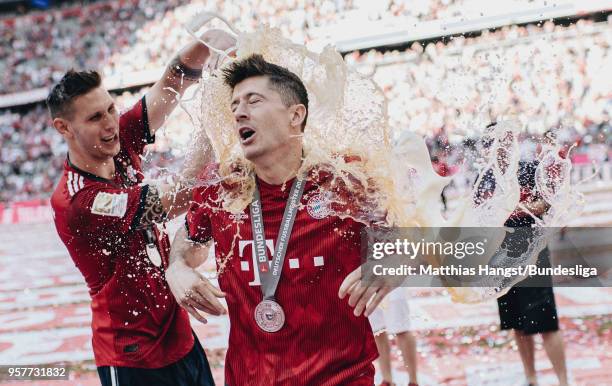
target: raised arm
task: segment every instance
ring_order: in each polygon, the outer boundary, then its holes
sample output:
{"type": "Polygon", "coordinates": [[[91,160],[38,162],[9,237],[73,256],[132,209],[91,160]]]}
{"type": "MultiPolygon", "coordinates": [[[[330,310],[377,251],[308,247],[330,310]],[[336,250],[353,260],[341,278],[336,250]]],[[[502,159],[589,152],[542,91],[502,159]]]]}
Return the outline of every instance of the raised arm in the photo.
{"type": "MultiPolygon", "coordinates": [[[[194,41],[180,50],[178,54],[171,60],[160,80],[157,81],[147,93],[145,97],[148,109],[149,127],[152,135],[160,128],[177,105],[180,99],[187,88],[197,82],[201,77],[203,68],[207,61],[211,58],[210,51],[207,46],[198,41],[194,41]]],[[[211,29],[202,34],[201,39],[215,48],[225,50],[235,45],[235,39],[223,30],[211,29]]]]}
{"type": "Polygon", "coordinates": [[[188,206],[191,195],[190,189],[181,188],[180,184],[166,185],[143,184],[129,187],[108,187],[100,188],[93,185],[81,190],[74,196],[71,210],[77,211],[74,215],[82,219],[85,223],[84,228],[93,227],[92,230],[97,228],[104,227],[116,232],[124,233],[149,227],[154,223],[161,223],[185,212],[188,206]]]}
{"type": "Polygon", "coordinates": [[[212,315],[219,315],[228,313],[217,298],[226,296],[222,291],[214,286],[196,270],[205,260],[208,255],[210,243],[202,244],[189,240],[185,228],[181,227],[176,234],[171,248],[169,266],[166,272],[166,279],[173,294],[179,304],[183,307],[194,317],[202,323],[207,323],[206,319],[197,311],[200,310],[212,315]]]}
{"type": "Polygon", "coordinates": [[[186,186],[187,185],[180,181],[172,184],[149,185],[149,190],[145,199],[143,210],[143,220],[150,222],[161,222],[172,219],[185,213],[189,206],[191,198],[191,189],[186,186]]]}

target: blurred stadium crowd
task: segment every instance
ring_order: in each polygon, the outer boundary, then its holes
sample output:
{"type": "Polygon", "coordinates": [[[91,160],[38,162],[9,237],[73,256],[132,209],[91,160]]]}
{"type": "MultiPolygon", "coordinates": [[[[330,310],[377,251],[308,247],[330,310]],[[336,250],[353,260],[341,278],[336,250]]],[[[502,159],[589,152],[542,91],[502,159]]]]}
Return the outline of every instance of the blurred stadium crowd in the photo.
{"type": "MultiPolygon", "coordinates": [[[[427,43],[414,43],[407,48],[393,51],[348,52],[345,59],[360,71],[373,76],[388,96],[391,124],[398,130],[410,129],[426,135],[436,162],[455,165],[463,159],[465,149],[475,148],[475,132],[502,115],[515,115],[527,128],[522,150],[526,159],[535,151],[536,144],[547,131],[554,129],[559,142],[578,145],[572,153],[583,161],[606,161],[611,155],[610,117],[612,109],[612,78],[607,74],[612,66],[612,21],[605,22],[584,20],[565,26],[550,22],[521,26],[509,26],[470,37],[461,36],[427,43]]],[[[67,7],[0,19],[0,95],[48,86],[59,79],[67,68],[97,68],[106,76],[162,67],[189,37],[181,25],[203,4],[197,1],[183,7],[179,1],[126,0],[93,2],[85,7],[67,7]]],[[[296,41],[311,41],[311,32],[320,26],[333,22],[395,17],[420,21],[457,15],[465,1],[441,0],[394,1],[318,1],[314,0],[231,2],[217,0],[215,9],[241,28],[249,30],[264,22],[280,28],[285,35],[296,41]]],[[[0,203],[48,197],[58,178],[67,151],[62,139],[50,126],[49,115],[41,103],[33,107],[0,111],[0,203]]],[[[147,159],[159,171],[181,162],[180,155],[172,153],[173,137],[188,137],[192,126],[186,115],[179,112],[173,115],[147,159]]],[[[125,108],[146,91],[142,89],[124,93],[118,99],[125,108]]]]}
{"type": "Polygon", "coordinates": [[[182,46],[189,38],[181,25],[204,6],[213,9],[243,29],[251,30],[266,22],[280,28],[284,35],[298,41],[310,41],[310,32],[317,27],[346,19],[353,23],[369,20],[401,16],[406,22],[436,19],[458,13],[464,0],[429,0],[407,1],[397,0],[376,2],[353,0],[345,1],[289,0],[261,0],[237,2],[221,1],[193,1],[183,7],[184,1],[127,0],[123,1],[99,1],[85,7],[72,7],[36,13],[5,20],[1,34],[0,57],[0,94],[47,86],[60,78],[66,68],[72,65],[83,68],[98,67],[100,63],[105,63],[104,72],[106,76],[129,71],[155,69],[164,65],[177,47],[182,46]]]}

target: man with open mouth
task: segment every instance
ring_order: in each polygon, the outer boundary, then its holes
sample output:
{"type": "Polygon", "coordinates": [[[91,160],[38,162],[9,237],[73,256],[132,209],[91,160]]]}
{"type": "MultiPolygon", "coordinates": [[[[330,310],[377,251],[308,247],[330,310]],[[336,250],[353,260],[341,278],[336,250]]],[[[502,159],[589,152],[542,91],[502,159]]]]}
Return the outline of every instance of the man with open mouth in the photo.
{"type": "MultiPolygon", "coordinates": [[[[92,347],[102,386],[127,385],[169,386],[180,385],[213,385],[213,379],[204,351],[191,329],[187,312],[177,305],[163,274],[168,263],[169,243],[167,234],[156,226],[186,211],[191,193],[180,184],[143,184],[141,160],[145,145],[154,142],[155,134],[178,103],[186,88],[199,80],[205,63],[212,58],[208,47],[197,41],[183,48],[144,97],[126,112],[120,115],[111,96],[101,84],[100,75],[94,71],[68,71],[50,93],[47,102],[55,129],[65,138],[69,149],[62,176],[51,199],[57,231],[87,283],[92,301],[92,347]]],[[[235,39],[221,30],[209,30],[202,35],[201,40],[223,50],[233,47],[235,39]]]]}
{"type": "MultiPolygon", "coordinates": [[[[330,182],[330,174],[299,171],[302,163],[303,147],[302,139],[308,113],[308,97],[306,89],[299,77],[285,68],[265,61],[261,55],[254,55],[233,63],[223,70],[224,81],[232,90],[230,105],[234,120],[234,129],[245,157],[254,167],[255,190],[244,223],[235,220],[236,216],[223,208],[219,198],[229,186],[219,183],[194,189],[193,203],[187,214],[186,227],[178,230],[173,244],[166,276],[172,292],[195,318],[203,318],[199,310],[215,315],[227,312],[217,298],[225,297],[230,320],[229,342],[225,364],[225,384],[231,385],[374,385],[374,361],[378,355],[372,331],[367,317],[390,290],[375,283],[360,286],[355,275],[361,263],[361,231],[365,225],[350,218],[341,218],[326,199],[322,187],[330,182]],[[218,261],[229,255],[219,276],[220,288],[216,288],[195,270],[204,260],[213,240],[218,261]]],[[[202,180],[210,180],[218,171],[218,165],[209,165],[202,173],[202,180]]]]}

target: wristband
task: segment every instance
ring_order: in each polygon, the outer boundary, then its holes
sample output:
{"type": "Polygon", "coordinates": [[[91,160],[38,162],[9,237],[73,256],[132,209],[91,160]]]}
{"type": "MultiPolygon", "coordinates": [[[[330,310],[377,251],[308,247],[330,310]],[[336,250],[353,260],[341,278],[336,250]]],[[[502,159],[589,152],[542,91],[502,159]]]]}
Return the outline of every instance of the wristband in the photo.
{"type": "Polygon", "coordinates": [[[197,81],[201,78],[203,73],[202,69],[193,69],[188,67],[183,63],[180,60],[179,56],[177,55],[170,64],[170,70],[172,74],[176,76],[180,76],[188,80],[197,81]]]}

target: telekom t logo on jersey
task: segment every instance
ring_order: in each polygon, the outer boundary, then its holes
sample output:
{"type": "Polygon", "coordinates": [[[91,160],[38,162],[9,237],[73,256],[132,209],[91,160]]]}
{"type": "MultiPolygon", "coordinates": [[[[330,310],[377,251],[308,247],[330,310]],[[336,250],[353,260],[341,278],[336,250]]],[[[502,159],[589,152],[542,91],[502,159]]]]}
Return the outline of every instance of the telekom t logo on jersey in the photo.
{"type": "MultiPolygon", "coordinates": [[[[240,264],[240,271],[249,271],[253,270],[254,274],[254,280],[248,283],[251,286],[257,286],[261,285],[259,273],[258,269],[253,269],[258,263],[253,240],[239,240],[239,255],[241,259],[240,264]],[[251,253],[251,260],[243,260],[245,247],[250,247],[251,253]]],[[[288,258],[289,269],[300,269],[300,260],[296,258],[288,258]]],[[[271,239],[266,239],[265,244],[271,258],[274,253],[274,241],[271,239]]],[[[324,266],[324,256],[316,256],[312,258],[314,268],[315,267],[324,266]]],[[[269,259],[267,268],[260,271],[265,271],[269,270],[272,262],[273,261],[269,259]]]]}

